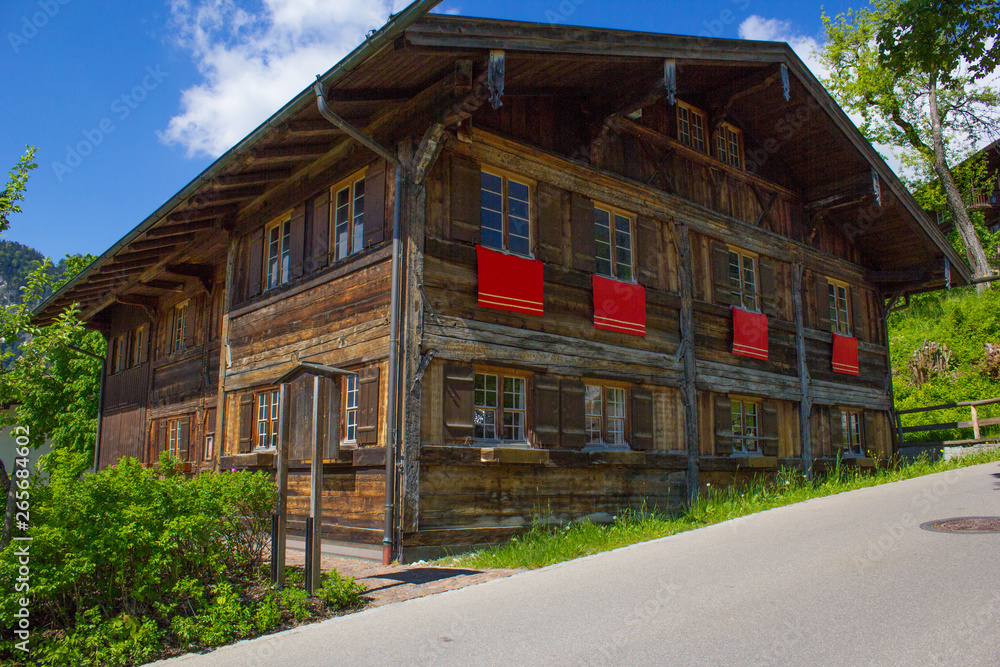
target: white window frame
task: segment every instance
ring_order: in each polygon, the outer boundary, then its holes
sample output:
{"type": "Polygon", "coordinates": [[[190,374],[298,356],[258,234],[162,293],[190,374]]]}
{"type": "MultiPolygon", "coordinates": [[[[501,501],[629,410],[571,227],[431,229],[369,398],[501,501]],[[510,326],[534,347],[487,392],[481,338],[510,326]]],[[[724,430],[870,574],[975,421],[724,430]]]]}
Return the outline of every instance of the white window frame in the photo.
{"type": "Polygon", "coordinates": [[[289,212],[274,220],[265,227],[264,236],[265,249],[264,266],[264,291],[276,288],[288,282],[290,278],[290,225],[291,213],[289,212]]]}
{"type": "Polygon", "coordinates": [[[190,300],[186,300],[174,306],[173,311],[173,319],[171,325],[171,340],[170,342],[171,352],[177,352],[186,349],[187,327],[187,313],[190,306],[190,300]]]}
{"type": "Polygon", "coordinates": [[[280,417],[279,409],[280,405],[278,388],[268,388],[268,389],[256,392],[254,405],[255,411],[255,424],[254,428],[255,448],[259,451],[276,450],[278,430],[278,421],[280,417]],[[265,431],[260,427],[263,423],[265,431]]]}
{"type": "Polygon", "coordinates": [[[733,246],[729,246],[729,259],[728,276],[730,287],[730,293],[733,298],[733,304],[751,312],[761,312],[761,297],[759,287],[760,273],[759,256],[755,253],[749,252],[733,246]],[[737,276],[733,275],[734,266],[737,270],[737,276]]]}
{"type": "Polygon", "coordinates": [[[601,203],[595,202],[594,209],[595,221],[595,272],[599,275],[625,282],[636,283],[635,251],[634,241],[635,237],[635,216],[623,210],[601,203]],[[618,225],[620,220],[626,221],[628,239],[626,248],[618,244],[618,225]],[[622,276],[619,269],[621,265],[618,254],[620,250],[628,250],[628,276],[622,276]],[[601,240],[599,232],[600,228],[606,228],[608,232],[608,241],[601,240]],[[609,266],[607,271],[602,270],[601,261],[607,261],[609,266]],[[602,257],[602,246],[607,248],[608,257],[602,257]],[[602,215],[607,217],[607,225],[602,224],[600,220],[602,215]]]}
{"type": "Polygon", "coordinates": [[[367,167],[353,174],[332,187],[330,193],[330,217],[329,224],[330,254],[331,262],[342,260],[363,250],[364,242],[364,223],[365,179],[367,167]],[[346,227],[346,238],[342,240],[337,231],[342,224],[346,227]],[[340,194],[346,192],[346,201],[342,206],[339,202],[340,194]],[[340,216],[342,209],[345,217],[342,222],[340,216]],[[361,190],[360,195],[358,191],[359,182],[361,190]]]}
{"type": "Polygon", "coordinates": [[[865,458],[865,448],[863,424],[863,411],[856,408],[841,407],[841,424],[845,457],[865,458]]]}
{"type": "Polygon", "coordinates": [[[722,162],[738,169],[744,169],[744,155],[742,131],[729,123],[722,122],[715,136],[715,143],[716,157],[722,162]]]}
{"type": "Polygon", "coordinates": [[[708,154],[709,148],[707,133],[707,115],[702,110],[679,100],[676,102],[677,114],[678,142],[698,152],[708,154]]]}
{"type": "MultiPolygon", "coordinates": [[[[484,166],[481,169],[480,192],[480,202],[481,220],[480,243],[486,248],[522,257],[533,258],[532,203],[532,195],[535,185],[530,179],[496,168],[484,166]],[[483,223],[482,211],[491,211],[500,215],[501,223],[501,241],[499,246],[486,243],[484,232],[488,230],[483,223]],[[511,236],[510,222],[511,218],[523,220],[527,229],[527,237],[516,233],[515,238],[524,240],[527,246],[526,251],[512,250],[510,242],[511,236]],[[485,205],[484,200],[484,192],[500,195],[502,210],[498,211],[485,205]],[[501,179],[501,192],[486,189],[483,176],[489,176],[501,179]],[[526,198],[522,200],[509,194],[511,182],[519,186],[523,186],[527,191],[526,198]],[[526,217],[510,213],[512,202],[523,203],[527,209],[526,217]]],[[[490,227],[488,231],[496,231],[490,227]]]]}
{"type": "Polygon", "coordinates": [[[585,382],[585,428],[587,448],[611,448],[626,449],[630,448],[628,440],[628,395],[625,387],[594,382],[585,382]],[[611,409],[615,406],[620,407],[620,415],[611,409]],[[595,398],[594,392],[599,392],[595,398]]]}
{"type": "Polygon", "coordinates": [[[140,358],[141,351],[143,350],[143,344],[146,333],[146,325],[142,325],[133,330],[132,343],[132,349],[130,354],[131,360],[131,367],[135,367],[140,365],[146,361],[140,358]]]}
{"type": "Polygon", "coordinates": [[[752,397],[736,396],[730,395],[730,415],[733,433],[732,440],[732,456],[761,456],[761,441],[760,424],[762,400],[752,397]],[[751,415],[748,410],[751,405],[753,409],[751,415]],[[752,429],[752,433],[748,435],[748,429],[752,429]],[[752,426],[749,424],[752,416],[752,426]]]}
{"type": "Polygon", "coordinates": [[[831,332],[846,336],[851,336],[852,327],[850,301],[850,286],[844,282],[828,278],[828,302],[830,319],[831,332]]]}
{"type": "Polygon", "coordinates": [[[527,376],[495,370],[489,370],[476,370],[474,377],[474,437],[477,442],[527,445],[527,376]],[[493,421],[488,427],[486,423],[486,415],[493,413],[493,421]],[[491,377],[494,382],[494,389],[488,389],[488,381],[491,377]],[[488,435],[488,428],[492,428],[492,436],[488,435]],[[492,402],[488,397],[492,393],[492,402]]]}
{"type": "Polygon", "coordinates": [[[355,374],[346,376],[344,385],[345,389],[344,394],[344,438],[343,442],[347,444],[357,444],[357,439],[359,408],[359,392],[358,375],[355,374]]]}

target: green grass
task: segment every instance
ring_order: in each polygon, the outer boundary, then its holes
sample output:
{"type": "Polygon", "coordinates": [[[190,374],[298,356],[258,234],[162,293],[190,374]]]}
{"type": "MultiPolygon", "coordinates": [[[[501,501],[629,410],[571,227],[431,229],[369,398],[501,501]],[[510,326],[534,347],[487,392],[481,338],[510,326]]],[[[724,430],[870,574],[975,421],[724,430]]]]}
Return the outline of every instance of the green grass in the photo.
{"type": "Polygon", "coordinates": [[[439,565],[478,568],[536,568],[710,525],[773,508],[806,500],[982,463],[1000,461],[1000,449],[967,455],[947,462],[921,457],[912,463],[866,472],[853,468],[838,467],[810,482],[798,471],[781,470],[774,481],[757,480],[748,485],[717,490],[707,487],[700,500],[680,516],[668,517],[659,514],[627,511],[620,513],[612,525],[597,525],[589,522],[572,524],[559,528],[537,526],[521,536],[489,549],[439,560],[439,565]]]}

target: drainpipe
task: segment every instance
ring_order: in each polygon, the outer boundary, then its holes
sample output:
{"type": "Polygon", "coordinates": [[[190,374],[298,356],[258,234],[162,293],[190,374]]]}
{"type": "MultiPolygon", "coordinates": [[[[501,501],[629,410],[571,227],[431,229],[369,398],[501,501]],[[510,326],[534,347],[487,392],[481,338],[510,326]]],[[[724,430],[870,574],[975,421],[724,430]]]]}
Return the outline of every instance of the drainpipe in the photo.
{"type": "Polygon", "coordinates": [[[387,565],[392,561],[394,546],[396,459],[399,381],[399,339],[398,330],[400,323],[399,310],[401,273],[400,268],[400,246],[401,190],[403,182],[403,166],[398,158],[361,131],[334,113],[327,104],[322,83],[318,80],[314,85],[318,109],[324,118],[395,167],[395,180],[393,216],[390,313],[390,330],[388,372],[388,399],[386,413],[386,450],[383,552],[383,564],[387,565]]]}
{"type": "MultiPolygon", "coordinates": [[[[98,469],[102,427],[103,419],[104,397],[108,361],[110,358],[110,352],[105,357],[101,358],[102,362],[101,371],[101,377],[99,385],[98,406],[98,413],[96,429],[96,438],[94,460],[91,472],[96,473],[98,469]]],[[[95,357],[97,356],[82,350],[78,350],[95,357]]]]}

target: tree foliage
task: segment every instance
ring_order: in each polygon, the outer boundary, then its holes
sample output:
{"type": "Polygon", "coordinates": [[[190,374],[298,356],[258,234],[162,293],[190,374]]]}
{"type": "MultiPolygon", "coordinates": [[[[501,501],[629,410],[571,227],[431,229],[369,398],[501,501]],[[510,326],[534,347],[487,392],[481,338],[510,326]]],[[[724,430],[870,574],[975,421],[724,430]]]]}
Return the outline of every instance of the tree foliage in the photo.
{"type": "Polygon", "coordinates": [[[9,179],[0,195],[0,233],[9,228],[9,215],[22,212],[19,203],[23,199],[30,170],[36,169],[38,165],[34,162],[35,146],[26,146],[26,151],[9,174],[9,179]]]}
{"type": "Polygon", "coordinates": [[[951,167],[973,153],[976,146],[996,130],[996,109],[1000,96],[985,83],[985,78],[997,65],[997,2],[934,2],[927,0],[871,0],[870,7],[823,19],[828,39],[822,57],[832,73],[824,83],[842,106],[862,117],[861,131],[872,142],[900,150],[901,161],[921,180],[933,174],[940,180],[950,213],[961,235],[963,247],[976,275],[990,272],[986,256],[951,167]]]}

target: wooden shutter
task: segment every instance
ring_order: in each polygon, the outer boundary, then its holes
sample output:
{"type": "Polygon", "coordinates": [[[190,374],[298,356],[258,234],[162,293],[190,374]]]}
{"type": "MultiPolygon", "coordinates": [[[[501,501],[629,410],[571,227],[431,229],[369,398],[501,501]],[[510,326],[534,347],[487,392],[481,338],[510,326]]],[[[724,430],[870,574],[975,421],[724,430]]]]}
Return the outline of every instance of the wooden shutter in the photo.
{"type": "Polygon", "coordinates": [[[177,457],[182,461],[187,461],[188,457],[190,430],[190,417],[184,417],[178,420],[178,452],[177,457]]]}
{"type": "Polygon", "coordinates": [[[565,380],[560,381],[560,415],[561,447],[568,449],[582,449],[586,444],[585,415],[585,384],[579,380],[565,380]]]}
{"type": "Polygon", "coordinates": [[[378,424],[380,396],[379,390],[380,369],[377,365],[360,370],[358,381],[358,419],[357,442],[361,444],[378,444],[378,424]]]}
{"type": "Polygon", "coordinates": [[[714,241],[711,245],[713,268],[713,299],[716,303],[727,306],[733,305],[732,291],[729,274],[729,249],[727,245],[714,241]]]}
{"type": "Polygon", "coordinates": [[[571,197],[571,223],[573,262],[573,268],[593,274],[596,264],[594,205],[593,201],[574,192],[571,197]]]}
{"type": "Polygon", "coordinates": [[[250,298],[256,296],[261,293],[262,281],[261,275],[263,263],[263,229],[259,229],[249,236],[247,258],[247,297],[250,298]]]}
{"type": "Polygon", "coordinates": [[[329,247],[330,199],[330,192],[328,188],[318,195],[312,202],[311,229],[311,270],[315,271],[325,267],[328,261],[329,247]]]}
{"type": "Polygon", "coordinates": [[[386,161],[381,159],[368,166],[366,173],[364,191],[364,215],[363,219],[364,231],[364,247],[367,248],[380,243],[384,240],[385,217],[386,161]]]}
{"type": "Polygon", "coordinates": [[[562,264],[563,220],[564,191],[548,184],[540,183],[537,188],[538,204],[538,211],[539,258],[544,262],[562,264]]]}
{"type": "Polygon", "coordinates": [[[862,452],[867,456],[869,451],[876,449],[877,441],[877,433],[875,421],[875,412],[866,409],[863,413],[863,428],[861,436],[862,452]]]}
{"type": "Polygon", "coordinates": [[[636,387],[631,390],[631,449],[642,451],[651,451],[653,447],[653,419],[652,392],[648,388],[636,387]]]}
{"type": "Polygon", "coordinates": [[[733,453],[733,425],[731,409],[731,402],[728,395],[716,395],[714,399],[714,408],[715,452],[716,456],[727,456],[733,453]]]}
{"type": "Polygon", "coordinates": [[[761,439],[759,440],[761,453],[766,456],[778,456],[779,435],[778,414],[777,404],[774,402],[764,402],[760,404],[759,427],[759,432],[761,439]]]}
{"type": "Polygon", "coordinates": [[[475,372],[471,366],[465,366],[448,364],[444,368],[444,390],[443,410],[444,426],[447,437],[454,440],[462,440],[474,438],[474,394],[475,372]]]}
{"type": "Polygon", "coordinates": [[[634,261],[637,282],[647,287],[657,288],[659,283],[658,278],[658,258],[661,253],[659,227],[659,221],[637,216],[634,240],[634,261]]]}
{"type": "Polygon", "coordinates": [[[758,258],[761,312],[770,317],[777,317],[777,292],[775,282],[775,261],[769,258],[762,256],[758,258]]]}
{"type": "Polygon", "coordinates": [[[830,428],[831,444],[834,449],[842,448],[846,446],[842,423],[842,411],[837,407],[832,407],[829,409],[830,421],[830,428]]]}
{"type": "Polygon", "coordinates": [[[868,325],[868,320],[865,305],[865,294],[863,290],[853,286],[850,290],[850,296],[852,315],[852,333],[861,341],[865,341],[869,340],[868,325]]]}
{"type": "Polygon", "coordinates": [[[166,450],[167,444],[167,429],[168,427],[167,420],[162,419],[157,421],[155,450],[149,463],[154,463],[158,460],[160,453],[166,450]]]}
{"type": "Polygon", "coordinates": [[[240,396],[239,411],[239,434],[238,449],[239,453],[247,453],[251,451],[253,434],[253,417],[254,397],[253,393],[247,393],[240,396]]]}
{"type": "Polygon", "coordinates": [[[450,224],[451,236],[453,240],[472,243],[479,243],[480,235],[481,190],[482,177],[479,164],[471,160],[454,155],[451,160],[450,203],[450,224]]]}
{"type": "Polygon", "coordinates": [[[816,329],[826,332],[831,332],[830,308],[829,287],[829,283],[825,277],[821,276],[816,276],[816,329]]]}
{"type": "Polygon", "coordinates": [[[289,278],[293,280],[303,275],[304,271],[305,222],[305,204],[295,207],[289,223],[289,249],[290,255],[289,278]]]}
{"type": "Polygon", "coordinates": [[[184,348],[189,349],[193,348],[195,344],[195,334],[197,330],[200,317],[198,317],[201,311],[200,307],[203,301],[201,298],[192,298],[187,306],[184,310],[185,315],[184,348]]]}
{"type": "Polygon", "coordinates": [[[234,274],[233,297],[234,302],[238,303],[247,298],[248,265],[249,243],[248,239],[244,238],[238,245],[237,252],[234,263],[234,274]]]}
{"type": "Polygon", "coordinates": [[[535,437],[535,444],[539,446],[559,448],[560,444],[560,400],[559,381],[544,374],[540,374],[533,377],[534,391],[534,410],[533,429],[535,437]]]}

